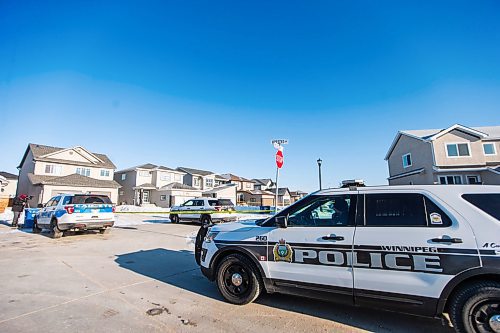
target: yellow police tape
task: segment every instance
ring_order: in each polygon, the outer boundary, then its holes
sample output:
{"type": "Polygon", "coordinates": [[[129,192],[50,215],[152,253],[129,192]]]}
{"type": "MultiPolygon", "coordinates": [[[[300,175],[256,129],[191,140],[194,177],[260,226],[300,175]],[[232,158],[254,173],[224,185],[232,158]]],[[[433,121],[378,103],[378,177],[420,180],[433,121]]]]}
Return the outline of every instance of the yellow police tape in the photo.
{"type": "Polygon", "coordinates": [[[174,212],[163,211],[155,212],[157,211],[147,212],[125,212],[127,211],[119,212],[115,212],[115,214],[173,214],[177,215],[188,214],[243,214],[256,213],[254,214],[263,213],[272,213],[275,211],[273,210],[250,210],[246,211],[172,211],[174,212]]]}

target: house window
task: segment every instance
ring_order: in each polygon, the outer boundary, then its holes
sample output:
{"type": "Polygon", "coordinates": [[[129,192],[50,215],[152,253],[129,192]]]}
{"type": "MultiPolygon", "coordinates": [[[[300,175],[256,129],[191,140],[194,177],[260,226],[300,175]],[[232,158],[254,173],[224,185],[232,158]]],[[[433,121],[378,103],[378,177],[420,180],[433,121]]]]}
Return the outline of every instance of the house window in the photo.
{"type": "Polygon", "coordinates": [[[148,175],[150,174],[149,171],[139,171],[139,176],[144,177],[150,176],[148,175]]]}
{"type": "Polygon", "coordinates": [[[483,146],[483,150],[485,155],[496,155],[496,151],[495,144],[493,143],[484,143],[483,146]]]}
{"type": "Polygon", "coordinates": [[[61,174],[62,168],[63,167],[59,165],[55,165],[47,164],[45,167],[45,173],[48,174],[53,174],[57,175],[61,174]]]}
{"type": "Polygon", "coordinates": [[[110,173],[110,171],[105,169],[101,169],[100,174],[101,177],[109,177],[110,173]]]}
{"type": "Polygon", "coordinates": [[[479,176],[475,175],[468,175],[467,177],[466,175],[467,183],[470,184],[481,184],[481,182],[479,176]]]}
{"type": "Polygon", "coordinates": [[[411,154],[409,153],[402,156],[403,167],[406,168],[411,166],[412,164],[411,154]]]}
{"type": "Polygon", "coordinates": [[[170,174],[161,174],[160,179],[162,181],[170,181],[171,179],[171,178],[170,174]]]}
{"type": "Polygon", "coordinates": [[[255,197],[251,197],[250,200],[250,202],[255,203],[256,202],[256,198],[255,197]]]}
{"type": "Polygon", "coordinates": [[[80,175],[89,177],[90,175],[90,169],[88,168],[77,168],[75,173],[80,175]]]}
{"type": "Polygon", "coordinates": [[[449,176],[440,176],[439,178],[440,184],[462,184],[462,177],[458,175],[451,175],[449,176]]]}
{"type": "Polygon", "coordinates": [[[197,178],[197,177],[193,179],[194,186],[200,186],[200,178],[197,178]]]}
{"type": "Polygon", "coordinates": [[[248,182],[246,184],[246,188],[251,188],[252,184],[248,182]]]}
{"type": "Polygon", "coordinates": [[[450,157],[459,157],[470,156],[470,152],[469,145],[468,143],[454,143],[452,144],[448,144],[446,145],[447,149],[447,156],[450,157]]]}
{"type": "Polygon", "coordinates": [[[119,195],[123,196],[124,195],[124,191],[122,189],[119,193],[119,195]]]}
{"type": "Polygon", "coordinates": [[[122,181],[126,180],[126,178],[127,174],[125,173],[121,175],[121,179],[122,181]]]}
{"type": "Polygon", "coordinates": [[[206,187],[213,187],[213,179],[206,179],[205,182],[206,187]]]}
{"type": "Polygon", "coordinates": [[[166,195],[160,195],[160,201],[166,201],[167,197],[166,195]]]}

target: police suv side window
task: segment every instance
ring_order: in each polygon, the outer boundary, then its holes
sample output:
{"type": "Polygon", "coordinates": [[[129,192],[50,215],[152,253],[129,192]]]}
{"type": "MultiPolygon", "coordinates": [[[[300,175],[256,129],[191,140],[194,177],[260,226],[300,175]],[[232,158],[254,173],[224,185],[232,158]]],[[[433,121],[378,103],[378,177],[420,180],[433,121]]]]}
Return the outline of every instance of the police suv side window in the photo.
{"type": "Polygon", "coordinates": [[[62,197],[58,196],[54,198],[53,199],[51,205],[52,206],[57,206],[57,205],[59,202],[61,198],[62,197]]]}
{"type": "Polygon", "coordinates": [[[355,196],[347,195],[340,195],[338,196],[320,196],[299,206],[288,214],[288,226],[307,227],[307,226],[316,227],[352,226],[354,225],[355,201],[355,196]]]}
{"type": "Polygon", "coordinates": [[[406,227],[427,227],[427,222],[423,197],[421,194],[409,193],[393,193],[389,194],[366,194],[365,212],[366,226],[406,227]]]}

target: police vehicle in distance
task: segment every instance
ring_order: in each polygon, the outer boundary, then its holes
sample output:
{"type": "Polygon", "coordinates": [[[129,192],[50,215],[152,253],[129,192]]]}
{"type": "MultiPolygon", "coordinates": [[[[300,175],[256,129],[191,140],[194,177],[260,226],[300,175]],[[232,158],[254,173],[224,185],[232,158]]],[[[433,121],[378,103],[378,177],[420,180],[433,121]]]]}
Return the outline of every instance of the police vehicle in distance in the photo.
{"type": "Polygon", "coordinates": [[[324,190],[311,194],[268,219],[216,225],[200,230],[197,240],[195,255],[204,275],[216,283],[221,294],[229,302],[242,305],[254,301],[261,292],[274,293],[287,293],[363,306],[369,306],[424,316],[438,317],[447,312],[457,332],[489,332],[500,333],[500,186],[456,185],[430,185],[426,186],[355,187],[324,190]]]}
{"type": "Polygon", "coordinates": [[[114,215],[115,207],[108,196],[104,195],[90,194],[62,194],[52,197],[36,214],[33,227],[33,233],[39,233],[43,229],[49,229],[53,238],[60,238],[64,231],[73,230],[98,230],[102,233],[106,233],[114,224],[115,219],[114,215]]]}
{"type": "Polygon", "coordinates": [[[172,207],[169,216],[172,223],[179,223],[180,221],[195,222],[200,222],[203,226],[213,222],[227,222],[236,220],[236,215],[234,214],[234,205],[230,199],[222,199],[202,197],[189,200],[179,206],[172,207]]]}

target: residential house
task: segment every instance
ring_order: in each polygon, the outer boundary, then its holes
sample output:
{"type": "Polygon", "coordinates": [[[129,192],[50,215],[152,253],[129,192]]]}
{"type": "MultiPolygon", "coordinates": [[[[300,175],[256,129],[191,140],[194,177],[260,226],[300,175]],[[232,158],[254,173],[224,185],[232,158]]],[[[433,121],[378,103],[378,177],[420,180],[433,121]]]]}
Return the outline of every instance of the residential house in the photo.
{"type": "Polygon", "coordinates": [[[53,196],[64,193],[77,193],[100,194],[108,195],[115,204],[118,200],[118,189],[120,185],[113,180],[115,166],[107,155],[94,153],[80,146],[69,148],[61,148],[35,144],[29,144],[18,167],[19,173],[17,193],[30,195],[34,198],[28,202],[32,207],[47,202],[53,196]]]}
{"type": "Polygon", "coordinates": [[[225,174],[220,175],[225,178],[230,183],[235,185],[237,193],[236,192],[237,199],[236,203],[239,205],[245,205],[249,203],[245,200],[244,201],[245,195],[246,193],[251,192],[254,190],[254,182],[251,180],[229,173],[225,174]]]}
{"type": "Polygon", "coordinates": [[[237,200],[237,190],[236,192],[237,184],[227,183],[215,187],[211,189],[207,190],[202,193],[204,197],[209,197],[221,199],[229,199],[234,204],[236,204],[237,200]]]}
{"type": "Polygon", "coordinates": [[[220,175],[215,175],[215,182],[214,180],[215,187],[221,186],[222,185],[227,184],[229,183],[228,179],[225,178],[220,175]]]}
{"type": "Polygon", "coordinates": [[[252,179],[252,180],[254,184],[254,190],[264,190],[264,191],[275,187],[275,186],[274,182],[270,179],[266,178],[268,179],[252,179]]]}
{"type": "Polygon", "coordinates": [[[8,199],[13,199],[16,195],[17,186],[18,182],[18,176],[7,172],[1,171],[0,172],[0,179],[4,180],[0,182],[0,196],[10,198],[8,199]]]}
{"type": "Polygon", "coordinates": [[[415,184],[500,184],[500,126],[484,127],[468,127],[457,124],[444,129],[407,130],[398,132],[385,157],[388,163],[389,171],[389,176],[388,180],[390,185],[415,184]]]}
{"type": "Polygon", "coordinates": [[[277,188],[279,189],[274,188],[267,190],[269,192],[276,196],[276,190],[278,190],[278,206],[287,206],[291,204],[292,202],[291,196],[290,192],[288,188],[284,187],[285,188],[277,188]]]}
{"type": "Polygon", "coordinates": [[[308,194],[305,192],[303,192],[299,190],[295,191],[290,191],[291,201],[291,203],[294,203],[306,196],[308,194]]]}
{"type": "Polygon", "coordinates": [[[115,179],[122,187],[119,193],[119,201],[121,204],[142,205],[155,204],[161,207],[169,207],[177,202],[183,202],[194,197],[201,195],[201,191],[189,186],[181,186],[185,173],[180,171],[163,166],[148,163],[115,172],[115,179]]]}
{"type": "Polygon", "coordinates": [[[259,190],[253,190],[251,191],[238,191],[238,201],[241,205],[256,206],[274,206],[275,198],[275,194],[269,191],[259,190]]]}
{"type": "Polygon", "coordinates": [[[190,186],[203,191],[209,190],[215,187],[215,178],[216,176],[214,172],[196,169],[184,167],[179,167],[175,170],[185,173],[183,179],[183,183],[190,186]]]}

